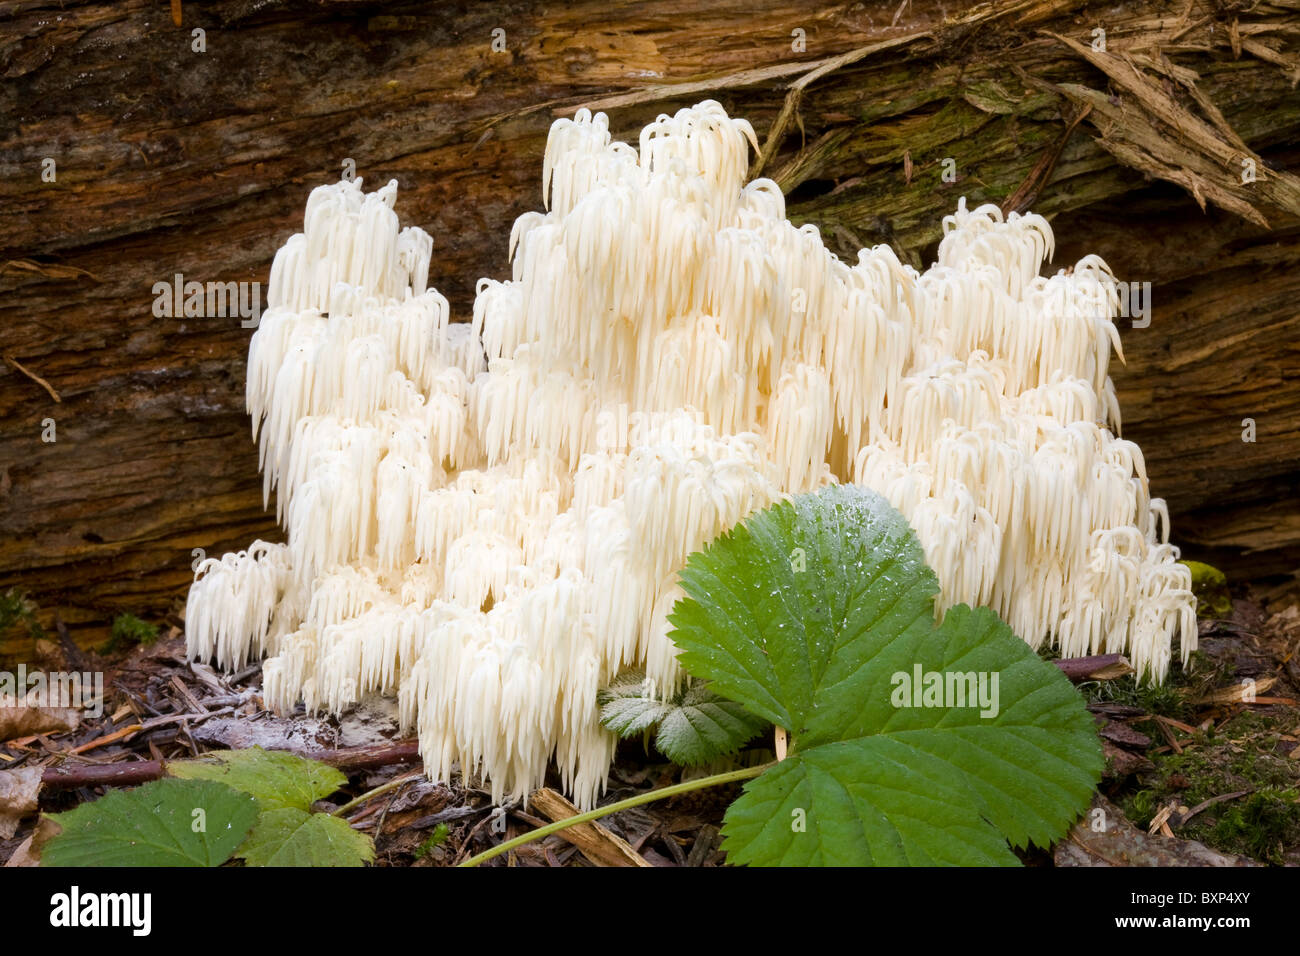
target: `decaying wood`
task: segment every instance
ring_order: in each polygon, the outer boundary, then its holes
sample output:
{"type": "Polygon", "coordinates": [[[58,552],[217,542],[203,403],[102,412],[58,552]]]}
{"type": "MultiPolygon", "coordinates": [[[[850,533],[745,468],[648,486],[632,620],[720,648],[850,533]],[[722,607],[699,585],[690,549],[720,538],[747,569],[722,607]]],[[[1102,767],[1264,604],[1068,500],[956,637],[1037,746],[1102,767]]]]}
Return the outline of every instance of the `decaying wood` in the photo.
{"type": "MultiPolygon", "coordinates": [[[[78,765],[64,763],[46,770],[42,777],[43,786],[49,789],[74,789],[90,786],[131,786],[159,778],[165,773],[165,762],[158,760],[102,764],[78,765]]],[[[418,760],[418,743],[412,740],[386,744],[312,752],[311,758],[348,772],[374,769],[418,760]]]]}
{"type": "Polygon", "coordinates": [[[77,789],[81,787],[116,786],[133,786],[160,778],[163,774],[163,761],[151,760],[105,764],[75,765],[63,764],[45,770],[42,776],[42,785],[48,789],[77,789]]]}
{"type": "MultiPolygon", "coordinates": [[[[648,867],[653,866],[639,854],[623,839],[597,823],[591,822],[578,824],[559,831],[559,835],[580,849],[583,854],[593,862],[603,866],[648,867]]],[[[578,815],[581,811],[561,794],[549,788],[541,788],[530,796],[530,805],[535,807],[554,823],[578,815]]]]}
{"type": "Polygon", "coordinates": [[[81,717],[80,712],[74,708],[17,705],[9,698],[0,698],[0,743],[25,736],[73,731],[78,727],[81,717]]]}
{"type": "Polygon", "coordinates": [[[1107,654],[1083,657],[1060,659],[1052,661],[1067,678],[1076,683],[1087,680],[1112,680],[1135,672],[1126,656],[1119,654],[1107,654]]]}
{"type": "MultiPolygon", "coordinates": [[[[752,121],[764,148],[758,161],[787,193],[791,219],[818,224],[832,249],[852,259],[860,246],[888,241],[915,265],[926,261],[956,200],[1021,204],[1023,185],[1058,233],[1058,267],[1096,251],[1126,280],[1153,284],[1150,326],[1121,325],[1127,367],[1114,370],[1128,436],[1143,446],[1154,492],[1170,500],[1177,543],[1233,573],[1292,569],[1300,552],[1300,221],[1292,188],[1300,145],[1296,0],[1230,7],[1205,0],[1139,0],[1098,8],[1069,0],[980,4],[856,4],[760,0],[740,11],[722,0],[442,6],[398,2],[382,9],[343,0],[227,0],[186,6],[180,28],[154,0],[70,0],[57,6],[20,0],[0,6],[0,263],[0,437],[0,589],[21,586],[41,605],[45,626],[57,609],[82,644],[100,640],[114,613],[159,616],[183,598],[194,559],[280,536],[264,506],[242,395],[249,333],[238,318],[155,317],[153,283],[173,280],[265,282],[274,250],[298,228],[309,189],[336,178],[349,157],[370,186],[398,179],[400,216],[436,236],[431,280],[467,320],[477,278],[507,275],[506,242],[514,216],[540,206],[540,163],[549,122],[588,104],[610,109],[613,132],[626,138],[655,116],[710,96],[752,121]],[[1239,180],[1245,154],[1258,160],[1254,186],[1239,180]],[[1257,442],[1241,441],[1245,418],[1255,420],[1257,442]],[[194,52],[193,28],[205,30],[206,53],[194,52]],[[505,30],[505,52],[492,52],[494,29],[505,30]],[[1106,51],[1093,50],[1094,28],[1106,30],[1106,51]]],[[[31,640],[14,632],[0,656],[30,657],[31,640]]]]}
{"type": "Polygon", "coordinates": [[[1253,867],[1261,864],[1246,857],[1214,850],[1196,841],[1144,833],[1125,818],[1122,811],[1101,795],[1096,794],[1091,808],[1054,849],[1055,866],[1170,866],[1253,867]]]}
{"type": "Polygon", "coordinates": [[[1244,680],[1240,683],[1208,692],[1195,701],[1196,705],[1251,703],[1257,702],[1258,696],[1272,688],[1279,680],[1275,677],[1264,677],[1257,680],[1251,679],[1244,680]]]}

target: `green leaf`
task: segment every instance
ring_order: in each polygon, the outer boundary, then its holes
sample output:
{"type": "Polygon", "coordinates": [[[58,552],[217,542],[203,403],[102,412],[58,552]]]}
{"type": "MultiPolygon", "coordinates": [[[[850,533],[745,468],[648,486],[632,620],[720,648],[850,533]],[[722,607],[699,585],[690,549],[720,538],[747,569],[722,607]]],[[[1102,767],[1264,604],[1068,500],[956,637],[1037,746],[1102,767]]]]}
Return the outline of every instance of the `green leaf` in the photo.
{"type": "Polygon", "coordinates": [[[691,681],[668,702],[653,697],[641,670],[631,670],[621,673],[612,685],[598,694],[601,724],[625,738],[636,736],[656,728],[655,747],[669,759],[680,766],[697,766],[732,754],[769,725],[767,721],[752,714],[740,704],[719,696],[704,681],[691,681]]]}
{"type": "MultiPolygon", "coordinates": [[[[845,726],[845,740],[799,750],[777,769],[749,783],[725,816],[723,845],[734,862],[879,865],[1016,865],[1005,844],[1049,846],[1086,807],[1101,771],[1100,747],[1090,719],[1076,691],[1054,666],[1044,663],[989,610],[952,607],[939,628],[924,637],[907,635],[890,651],[912,650],[910,668],[891,671],[909,678],[893,682],[888,697],[865,700],[859,718],[845,726]],[[939,706],[924,706],[924,677],[920,707],[912,692],[918,667],[922,675],[936,674],[964,694],[947,697],[939,706]],[[980,675],[992,706],[947,706],[969,693],[973,683],[955,677],[973,674],[977,700],[980,675]],[[845,846],[835,831],[850,819],[861,835],[845,846]],[[790,815],[797,807],[805,813],[806,832],[798,832],[790,815]]],[[[894,668],[896,661],[883,654],[867,668],[894,668]]]]}
{"type": "Polygon", "coordinates": [[[611,685],[598,693],[601,724],[623,738],[634,737],[651,729],[671,710],[670,705],[654,697],[646,684],[644,672],[638,669],[630,669],[621,673],[611,685]]]}
{"type": "Polygon", "coordinates": [[[694,766],[711,762],[721,757],[735,754],[743,745],[770,726],[769,721],[751,714],[743,705],[718,696],[705,682],[693,682],[675,699],[668,713],[661,719],[655,741],[657,749],[679,766],[694,766]]]}
{"type": "Polygon", "coordinates": [[[1005,844],[1049,846],[1087,806],[1102,768],[1100,744],[1081,698],[1056,667],[1042,661],[990,610],[953,607],[936,628],[932,601],[939,588],[913,532],[884,499],[863,487],[833,486],[761,512],[690,559],[680,578],[687,595],[670,616],[684,666],[714,689],[792,731],[790,757],[750,783],[725,815],[723,847],[733,862],[761,864],[1016,864],[1005,844]]]}
{"type": "Polygon", "coordinates": [[[158,866],[220,866],[240,845],[258,817],[259,808],[255,798],[215,782],[163,779],[128,791],[114,790],[103,797],[64,813],[49,815],[63,829],[43,849],[41,866],[153,867],[158,866]]]}
{"type": "Polygon", "coordinates": [[[933,628],[933,600],[940,587],[909,524],[881,496],[857,486],[831,486],[815,494],[802,495],[758,513],[689,558],[679,578],[689,599],[679,601],[668,619],[676,628],[671,637],[683,651],[678,659],[693,676],[710,680],[714,690],[785,728],[804,745],[842,738],[839,729],[860,704],[881,692],[862,665],[906,633],[925,634],[933,628]]]}
{"type": "Polygon", "coordinates": [[[369,837],[352,829],[344,819],[323,813],[311,813],[294,807],[283,807],[265,811],[238,854],[250,866],[301,867],[358,867],[374,859],[373,843],[369,837]]]}
{"type": "Polygon", "coordinates": [[[823,745],[803,751],[747,783],[740,798],[730,806],[724,818],[723,847],[731,864],[799,866],[978,865],[1017,865],[1017,859],[1000,836],[969,804],[969,797],[947,767],[886,737],[871,737],[823,745]]]}
{"type": "Polygon", "coordinates": [[[264,808],[295,808],[305,811],[316,801],[330,795],[346,785],[347,777],[338,770],[322,763],[280,751],[267,751],[255,746],[249,749],[213,752],[197,760],[169,762],[166,767],[169,774],[185,779],[203,779],[216,781],[256,797],[264,808]]]}

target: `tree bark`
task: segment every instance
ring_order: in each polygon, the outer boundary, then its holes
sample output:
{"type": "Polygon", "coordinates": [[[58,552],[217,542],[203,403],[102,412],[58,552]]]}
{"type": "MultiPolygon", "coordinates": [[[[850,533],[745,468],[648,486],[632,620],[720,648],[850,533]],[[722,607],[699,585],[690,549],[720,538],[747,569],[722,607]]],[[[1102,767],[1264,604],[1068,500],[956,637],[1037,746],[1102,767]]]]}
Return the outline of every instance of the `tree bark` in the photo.
{"type": "MultiPolygon", "coordinates": [[[[228,0],[182,6],[179,26],[159,2],[0,2],[0,203],[0,590],[17,585],[89,643],[115,614],[160,615],[183,599],[196,549],[211,555],[279,534],[263,503],[242,395],[248,335],[238,318],[155,318],[154,282],[265,281],[274,251],[300,224],[308,190],[337,178],[348,158],[371,187],[398,179],[400,215],[436,237],[430,279],[467,320],[477,278],[507,275],[506,243],[514,216],[540,206],[541,156],[550,122],[585,105],[608,110],[615,135],[629,136],[657,114],[712,97],[752,121],[765,147],[754,168],[786,190],[792,220],[819,224],[831,248],[852,259],[860,246],[887,241],[918,266],[926,262],[958,197],[1048,214],[1057,233],[1057,267],[1096,251],[1127,281],[1152,283],[1150,326],[1121,328],[1127,366],[1115,371],[1126,427],[1145,452],[1153,492],[1170,500],[1176,542],[1240,575],[1293,570],[1300,555],[1300,187],[1292,172],[1300,155],[1300,3],[1284,0],[1250,6],[1140,0],[1095,9],[1062,0],[947,7],[936,0],[850,6],[759,0],[742,13],[718,0],[497,5],[228,0]],[[1241,440],[1249,417],[1257,441],[1241,440]]],[[[30,655],[30,641],[11,633],[0,657],[30,655]]]]}

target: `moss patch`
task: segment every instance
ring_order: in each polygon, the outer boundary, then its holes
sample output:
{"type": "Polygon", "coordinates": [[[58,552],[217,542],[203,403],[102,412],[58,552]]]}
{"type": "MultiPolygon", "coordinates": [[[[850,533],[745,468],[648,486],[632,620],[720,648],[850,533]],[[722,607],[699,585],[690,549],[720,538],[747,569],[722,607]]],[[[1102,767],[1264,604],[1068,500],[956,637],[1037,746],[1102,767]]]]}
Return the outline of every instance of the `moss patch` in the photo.
{"type": "Polygon", "coordinates": [[[132,614],[123,614],[117,616],[113,621],[110,638],[103,648],[103,653],[110,653],[139,644],[149,646],[157,641],[159,630],[157,625],[142,620],[132,614]]]}
{"type": "MultiPolygon", "coordinates": [[[[1132,706],[1151,714],[1184,720],[1192,716],[1196,708],[1194,703],[1212,689],[1230,682],[1234,669],[1231,663],[1215,660],[1198,651],[1192,654],[1186,667],[1174,664],[1165,683],[1157,686],[1139,683],[1134,675],[1113,680],[1085,682],[1079,685],[1090,703],[1132,706]]],[[[1149,730],[1160,734],[1153,721],[1149,730]]]]}
{"type": "Polygon", "coordinates": [[[1267,863],[1282,864],[1288,852],[1300,846],[1300,760],[1288,757],[1293,742],[1283,739],[1300,731],[1300,720],[1291,712],[1274,715],[1245,710],[1212,732],[1198,734],[1184,745],[1184,753],[1148,753],[1156,768],[1142,776],[1142,788],[1119,801],[1129,819],[1145,828],[1160,808],[1172,800],[1191,809],[1206,800],[1234,792],[1251,791],[1246,795],[1212,805],[1175,830],[1180,837],[1197,840],[1222,851],[1243,854],[1267,863]]]}

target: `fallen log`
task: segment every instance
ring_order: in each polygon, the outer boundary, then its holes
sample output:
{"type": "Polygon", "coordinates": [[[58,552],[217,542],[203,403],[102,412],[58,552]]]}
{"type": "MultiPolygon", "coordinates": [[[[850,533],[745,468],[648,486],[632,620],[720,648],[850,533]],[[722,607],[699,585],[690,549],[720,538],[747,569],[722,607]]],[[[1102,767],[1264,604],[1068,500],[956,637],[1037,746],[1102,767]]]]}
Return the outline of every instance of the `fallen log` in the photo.
{"type": "MultiPolygon", "coordinates": [[[[132,786],[161,778],[165,772],[165,762],[157,760],[72,766],[65,763],[45,770],[42,776],[42,786],[52,790],[65,790],[83,787],[114,786],[132,786]]],[[[417,740],[323,751],[313,751],[302,754],[346,772],[355,772],[417,761],[419,757],[417,740]]]]}
{"type": "MultiPolygon", "coordinates": [[[[465,321],[477,278],[507,274],[506,242],[514,216],[541,206],[538,172],[549,122],[586,104],[610,110],[613,132],[623,137],[660,113],[712,96],[753,121],[764,148],[754,167],[782,185],[793,221],[815,223],[841,256],[886,241],[914,264],[925,262],[957,197],[1043,212],[1054,221],[1058,267],[1096,251],[1127,281],[1150,284],[1149,319],[1121,323],[1127,368],[1114,367],[1128,436],[1143,446],[1154,493],[1170,500],[1176,541],[1236,576],[1292,570],[1300,557],[1300,218],[1293,174],[1300,152],[1293,3],[1123,2],[1098,13],[1079,1],[1033,0],[952,8],[933,1],[848,7],[765,0],[747,6],[741,25],[733,4],[592,2],[439,8],[396,2],[377,15],[353,2],[187,4],[180,27],[146,1],[68,0],[54,18],[43,5],[14,4],[1,11],[0,201],[15,214],[0,219],[0,591],[20,586],[40,604],[45,627],[58,610],[81,645],[99,641],[115,613],[159,616],[182,601],[195,559],[280,535],[264,505],[242,396],[249,334],[243,319],[155,315],[155,285],[181,276],[201,282],[265,282],[274,249],[299,228],[306,193],[353,163],[370,185],[398,179],[402,219],[426,227],[437,240],[430,278],[465,321]],[[1241,182],[1239,158],[1253,163],[1254,184],[1241,182]]],[[[31,658],[32,640],[21,630],[0,636],[0,660],[31,658]]]]}

